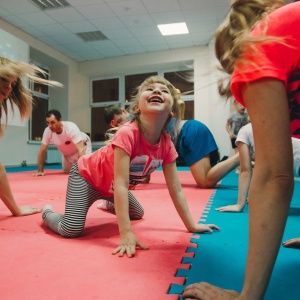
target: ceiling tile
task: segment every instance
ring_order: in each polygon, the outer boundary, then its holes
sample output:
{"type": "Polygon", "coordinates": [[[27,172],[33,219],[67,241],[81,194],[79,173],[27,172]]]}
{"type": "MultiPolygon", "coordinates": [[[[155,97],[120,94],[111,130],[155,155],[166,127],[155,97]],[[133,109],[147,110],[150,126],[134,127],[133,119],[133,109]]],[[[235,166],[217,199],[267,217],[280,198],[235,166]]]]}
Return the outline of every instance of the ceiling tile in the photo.
{"type": "Polygon", "coordinates": [[[207,44],[212,37],[215,30],[225,17],[229,9],[229,0],[83,0],[68,0],[70,6],[65,8],[42,11],[35,5],[27,0],[0,0],[0,17],[5,21],[20,29],[73,59],[77,61],[82,61],[106,58],[131,54],[164,50],[207,44]],[[157,28],[157,24],[179,23],[186,22],[190,32],[190,35],[182,35],[163,37],[157,28]],[[85,43],[76,34],[77,32],[101,31],[109,40],[103,41],[96,41],[85,43]]]}

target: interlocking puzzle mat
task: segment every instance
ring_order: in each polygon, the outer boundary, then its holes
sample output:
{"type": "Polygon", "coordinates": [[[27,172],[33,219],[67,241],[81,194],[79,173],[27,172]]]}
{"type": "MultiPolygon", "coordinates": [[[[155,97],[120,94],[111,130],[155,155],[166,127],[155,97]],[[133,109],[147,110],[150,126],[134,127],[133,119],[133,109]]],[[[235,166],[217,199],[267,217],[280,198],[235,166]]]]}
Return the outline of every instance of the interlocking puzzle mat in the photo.
{"type": "MultiPolygon", "coordinates": [[[[234,171],[224,178],[220,184],[211,196],[199,222],[213,223],[219,226],[221,230],[212,234],[208,234],[194,235],[191,240],[191,247],[187,248],[186,255],[182,260],[182,267],[177,270],[176,277],[182,277],[184,282],[182,285],[175,283],[170,285],[169,294],[176,294],[180,295],[186,286],[193,283],[204,281],[228,289],[241,290],[243,283],[245,263],[246,259],[248,242],[248,206],[244,209],[243,213],[222,213],[215,210],[215,208],[226,205],[235,203],[237,199],[237,193],[238,175],[234,171]]],[[[290,300],[299,299],[300,291],[299,285],[300,281],[300,250],[281,247],[279,253],[270,284],[266,295],[265,300],[290,300]]],[[[295,180],[295,189],[283,238],[283,241],[300,236],[300,182],[295,180]]]]}

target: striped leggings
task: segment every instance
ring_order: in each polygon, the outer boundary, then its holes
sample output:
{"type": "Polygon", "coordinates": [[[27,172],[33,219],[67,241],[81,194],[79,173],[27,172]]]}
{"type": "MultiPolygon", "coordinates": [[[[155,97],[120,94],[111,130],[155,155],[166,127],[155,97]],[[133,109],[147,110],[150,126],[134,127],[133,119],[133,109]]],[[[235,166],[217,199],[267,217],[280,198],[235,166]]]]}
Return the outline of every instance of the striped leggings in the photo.
{"type": "MultiPolygon", "coordinates": [[[[79,173],[77,163],[74,163],[69,175],[67,190],[65,213],[64,215],[58,214],[53,211],[51,207],[45,207],[42,217],[46,225],[53,231],[61,236],[70,238],[82,235],[84,228],[87,213],[90,207],[96,200],[103,199],[109,201],[107,206],[110,211],[114,213],[114,197],[104,197],[89,184],[79,173]]],[[[137,220],[142,218],[144,214],[144,210],[132,193],[128,190],[129,208],[129,215],[131,220],[137,220]]]]}

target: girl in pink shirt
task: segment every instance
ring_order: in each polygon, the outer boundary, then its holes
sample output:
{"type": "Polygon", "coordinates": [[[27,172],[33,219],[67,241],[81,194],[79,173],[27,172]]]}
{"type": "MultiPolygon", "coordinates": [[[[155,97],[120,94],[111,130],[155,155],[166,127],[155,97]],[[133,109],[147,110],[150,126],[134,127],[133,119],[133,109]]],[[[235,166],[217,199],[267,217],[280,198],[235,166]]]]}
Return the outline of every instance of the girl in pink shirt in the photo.
{"type": "Polygon", "coordinates": [[[134,256],[137,247],[148,250],[148,245],[143,244],[133,233],[130,220],[143,218],[144,210],[129,189],[140,183],[152,172],[159,167],[162,166],[166,181],[171,197],[181,219],[190,232],[211,232],[219,227],[212,224],[205,225],[195,223],[192,218],[177,174],[176,163],[177,154],[169,136],[164,131],[171,117],[178,112],[178,95],[173,85],[163,78],[154,75],[145,80],[138,88],[131,107],[131,113],[134,119],[121,127],[108,145],[91,154],[82,157],[73,166],[69,176],[65,214],[61,215],[54,212],[50,205],[45,206],[43,212],[43,220],[48,227],[55,232],[65,237],[76,237],[83,233],[86,215],[90,206],[97,200],[102,199],[107,200],[108,206],[116,214],[118,222],[120,235],[120,242],[118,247],[114,249],[113,254],[126,255],[130,257],[134,256]]]}

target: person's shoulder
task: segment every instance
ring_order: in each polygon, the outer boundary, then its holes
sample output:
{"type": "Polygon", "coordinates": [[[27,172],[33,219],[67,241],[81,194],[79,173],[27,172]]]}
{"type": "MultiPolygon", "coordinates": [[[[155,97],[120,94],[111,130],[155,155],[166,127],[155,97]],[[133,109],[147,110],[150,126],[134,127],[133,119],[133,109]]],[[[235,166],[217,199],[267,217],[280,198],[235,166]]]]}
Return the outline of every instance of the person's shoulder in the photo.
{"type": "Polygon", "coordinates": [[[76,123],[71,121],[62,121],[63,125],[72,126],[78,127],[76,123]]]}
{"type": "Polygon", "coordinates": [[[139,132],[139,128],[137,123],[134,121],[129,121],[124,124],[117,130],[116,135],[121,135],[119,134],[126,135],[130,135],[135,134],[139,132]]]}
{"type": "Polygon", "coordinates": [[[241,127],[241,129],[239,131],[238,135],[242,135],[242,134],[246,136],[251,136],[253,134],[252,131],[252,124],[250,123],[247,124],[241,127]]]}

